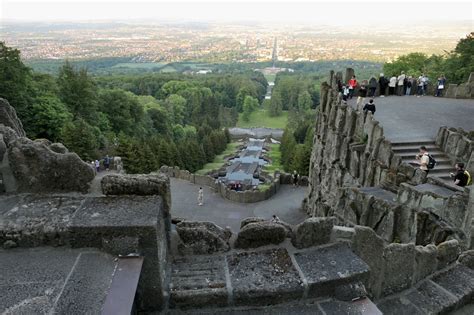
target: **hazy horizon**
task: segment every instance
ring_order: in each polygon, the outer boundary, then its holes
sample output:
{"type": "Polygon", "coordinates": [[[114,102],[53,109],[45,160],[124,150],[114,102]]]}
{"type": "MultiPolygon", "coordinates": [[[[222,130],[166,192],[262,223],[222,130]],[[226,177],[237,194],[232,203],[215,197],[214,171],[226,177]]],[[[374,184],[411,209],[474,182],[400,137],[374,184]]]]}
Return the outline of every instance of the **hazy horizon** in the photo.
{"type": "Polygon", "coordinates": [[[471,1],[440,2],[419,1],[378,2],[370,0],[359,2],[334,1],[332,2],[322,1],[274,2],[266,0],[260,0],[256,2],[244,1],[240,3],[233,1],[207,1],[191,0],[174,2],[142,0],[137,2],[129,1],[115,2],[111,0],[100,0],[96,2],[88,0],[83,1],[71,0],[2,0],[0,6],[0,13],[1,21],[5,23],[83,23],[87,22],[104,23],[111,22],[134,23],[195,23],[266,24],[323,25],[378,25],[382,26],[395,24],[404,25],[408,23],[418,24],[447,23],[473,23],[473,5],[471,1]]]}

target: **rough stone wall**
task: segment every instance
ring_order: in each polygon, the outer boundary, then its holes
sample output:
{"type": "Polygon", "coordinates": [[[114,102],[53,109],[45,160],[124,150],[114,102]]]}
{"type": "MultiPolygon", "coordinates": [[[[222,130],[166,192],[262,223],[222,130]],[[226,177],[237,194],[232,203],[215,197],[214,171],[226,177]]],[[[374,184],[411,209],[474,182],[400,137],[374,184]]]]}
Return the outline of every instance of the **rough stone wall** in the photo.
{"type": "MultiPolygon", "coordinates": [[[[340,74],[335,75],[332,71],[328,82],[321,85],[321,99],[315,125],[315,133],[310,166],[309,193],[303,205],[310,216],[336,216],[339,221],[347,225],[363,225],[371,227],[385,242],[416,242],[419,212],[427,212],[431,215],[427,221],[433,228],[433,235],[423,235],[424,239],[437,240],[436,244],[452,237],[458,239],[462,245],[468,247],[470,236],[468,202],[467,191],[457,191],[457,195],[449,198],[439,197],[433,198],[432,192],[420,190],[414,193],[397,196],[402,183],[406,183],[405,191],[421,183],[413,166],[401,162],[401,158],[393,153],[390,142],[383,136],[383,129],[370,113],[366,114],[342,103],[337,88],[336,81],[340,74]],[[374,192],[363,191],[367,187],[380,188],[374,192]],[[458,233],[446,233],[458,229],[458,233]],[[389,191],[395,195],[387,197],[389,191]]],[[[439,134],[446,135],[448,140],[438,140],[439,144],[447,142],[446,149],[457,147],[460,155],[466,156],[472,154],[472,144],[457,134],[451,135],[451,131],[445,130],[439,134]]]]}
{"type": "Polygon", "coordinates": [[[460,85],[454,84],[448,84],[448,85],[445,96],[451,98],[470,99],[474,98],[474,72],[472,72],[469,77],[468,81],[466,83],[458,84],[460,85]]]}
{"type": "Polygon", "coordinates": [[[474,131],[468,132],[461,129],[451,128],[444,126],[440,128],[436,137],[436,145],[442,149],[449,157],[454,163],[459,162],[465,163],[466,168],[470,173],[474,173],[474,131]]]}
{"type": "Polygon", "coordinates": [[[410,180],[413,175],[414,168],[407,165],[401,166],[401,159],[393,154],[390,143],[383,135],[383,129],[370,113],[366,114],[357,111],[349,106],[341,104],[341,99],[337,92],[335,78],[332,72],[330,83],[323,83],[321,87],[321,100],[316,121],[315,134],[311,157],[309,186],[310,192],[306,203],[308,214],[315,216],[324,216],[328,208],[335,208],[343,193],[341,189],[346,187],[373,186],[396,187],[402,182],[410,180]],[[403,170],[408,167],[408,171],[403,170]]]}

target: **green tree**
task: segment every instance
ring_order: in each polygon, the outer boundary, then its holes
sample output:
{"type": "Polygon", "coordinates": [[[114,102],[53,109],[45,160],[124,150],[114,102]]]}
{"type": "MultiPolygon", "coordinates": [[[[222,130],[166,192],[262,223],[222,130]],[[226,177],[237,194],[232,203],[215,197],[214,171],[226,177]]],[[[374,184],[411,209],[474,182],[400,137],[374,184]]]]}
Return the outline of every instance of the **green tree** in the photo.
{"type": "Polygon", "coordinates": [[[258,107],[258,100],[255,98],[250,96],[246,96],[244,101],[243,108],[243,115],[242,117],[244,121],[249,121],[249,120],[251,113],[255,111],[258,107]]]}
{"type": "Polygon", "coordinates": [[[270,104],[269,112],[270,116],[276,117],[274,116],[280,116],[282,112],[282,107],[283,109],[281,97],[279,93],[273,93],[270,104]]]}
{"type": "MultiPolygon", "coordinates": [[[[26,119],[30,115],[29,108],[32,102],[31,93],[31,70],[22,63],[20,56],[20,51],[6,46],[4,42],[0,42],[0,97],[7,99],[9,102],[16,110],[20,119],[22,120],[26,119]]],[[[28,132],[28,126],[24,126],[28,132]]]]}
{"type": "Polygon", "coordinates": [[[58,78],[59,96],[61,100],[69,109],[75,119],[82,118],[87,122],[93,125],[97,123],[97,114],[96,116],[98,99],[97,94],[97,88],[88,75],[86,69],[77,70],[67,61],[60,69],[58,78]]]}
{"type": "Polygon", "coordinates": [[[100,143],[99,136],[100,138],[100,132],[98,129],[91,126],[84,120],[79,118],[71,122],[65,124],[62,130],[62,138],[63,142],[68,149],[78,154],[82,159],[86,161],[94,159],[96,157],[97,153],[100,143]]]}
{"type": "Polygon", "coordinates": [[[28,136],[31,138],[45,138],[54,142],[60,140],[62,127],[71,119],[71,115],[63,103],[59,99],[56,95],[46,95],[35,98],[35,102],[31,107],[28,118],[23,121],[28,127],[28,136]]]}
{"type": "Polygon", "coordinates": [[[310,109],[314,106],[313,105],[312,99],[310,93],[306,90],[305,90],[298,95],[298,110],[303,111],[305,111],[310,109]]]}

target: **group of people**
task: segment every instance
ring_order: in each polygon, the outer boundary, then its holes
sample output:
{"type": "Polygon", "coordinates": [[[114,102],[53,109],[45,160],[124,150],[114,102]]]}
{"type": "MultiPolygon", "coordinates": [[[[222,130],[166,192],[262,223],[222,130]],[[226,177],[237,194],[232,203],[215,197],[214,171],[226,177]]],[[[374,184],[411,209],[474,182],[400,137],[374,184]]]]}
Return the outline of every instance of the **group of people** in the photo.
{"type": "MultiPolygon", "coordinates": [[[[112,158],[107,155],[102,160],[104,168],[107,172],[110,168],[110,166],[112,159],[112,158]]],[[[100,172],[100,166],[101,164],[99,160],[97,159],[94,161],[92,161],[90,162],[92,167],[97,173],[100,172]]]]}
{"type": "MultiPolygon", "coordinates": [[[[378,80],[373,76],[368,80],[364,80],[359,83],[357,80],[355,75],[345,84],[338,80],[338,88],[342,96],[344,102],[353,98],[356,90],[358,87],[358,95],[357,106],[367,97],[375,97],[377,88],[379,88],[379,93],[380,97],[385,97],[388,87],[388,95],[396,95],[400,96],[407,95],[412,95],[412,92],[416,86],[416,90],[415,93],[418,97],[426,95],[428,89],[428,85],[430,81],[428,77],[423,73],[417,78],[411,76],[407,76],[403,70],[400,75],[387,78],[381,72],[378,80]]],[[[437,80],[435,96],[440,97],[442,96],[446,85],[446,78],[442,74],[437,80]]]]}
{"type": "MultiPolygon", "coordinates": [[[[465,168],[464,163],[459,162],[455,164],[455,172],[450,173],[451,178],[453,179],[454,185],[461,186],[459,187],[464,187],[472,184],[472,178],[469,172],[465,168]]],[[[415,157],[419,164],[419,169],[428,174],[430,170],[434,168],[436,164],[434,157],[430,155],[426,147],[422,145],[419,149],[419,153],[415,157]]]]}

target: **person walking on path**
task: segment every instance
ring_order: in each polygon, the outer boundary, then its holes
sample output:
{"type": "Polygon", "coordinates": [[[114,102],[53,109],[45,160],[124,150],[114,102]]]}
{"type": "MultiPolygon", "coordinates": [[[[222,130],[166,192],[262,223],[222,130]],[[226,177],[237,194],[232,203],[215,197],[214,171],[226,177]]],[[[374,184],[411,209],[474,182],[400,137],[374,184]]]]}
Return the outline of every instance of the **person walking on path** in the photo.
{"type": "Polygon", "coordinates": [[[95,162],[95,166],[97,174],[99,171],[100,173],[100,164],[99,160],[96,159],[95,162]]]}
{"type": "Polygon", "coordinates": [[[397,77],[395,75],[390,78],[388,86],[389,86],[389,95],[395,95],[397,83],[397,77]]]}
{"type": "Polygon", "coordinates": [[[298,177],[299,177],[297,172],[298,171],[294,170],[293,175],[293,186],[298,186],[298,177]]]}
{"type": "Polygon", "coordinates": [[[375,92],[377,87],[377,79],[373,76],[372,76],[369,81],[369,97],[373,97],[375,96],[375,92]]]}
{"type": "Polygon", "coordinates": [[[380,97],[385,97],[385,96],[387,85],[388,82],[383,73],[381,73],[378,81],[379,85],[380,91],[379,90],[380,97]]]}
{"type": "Polygon", "coordinates": [[[435,96],[437,97],[441,97],[443,93],[443,91],[445,87],[446,81],[446,77],[445,79],[444,75],[442,75],[438,78],[436,94],[435,96]]]}
{"type": "Polygon", "coordinates": [[[199,206],[203,206],[203,191],[202,187],[200,187],[198,193],[198,204],[199,206]]]}
{"type": "Polygon", "coordinates": [[[456,163],[455,167],[456,171],[456,173],[450,173],[450,174],[454,181],[454,184],[461,187],[465,187],[468,183],[469,177],[468,173],[464,170],[464,163],[456,163]]]}
{"type": "Polygon", "coordinates": [[[109,170],[110,164],[110,160],[111,160],[109,156],[107,154],[106,157],[104,159],[104,166],[107,172],[109,170]]]}
{"type": "Polygon", "coordinates": [[[406,75],[405,75],[403,70],[399,76],[398,75],[397,82],[397,95],[400,96],[404,95],[404,85],[406,77],[406,75]]]}
{"type": "Polygon", "coordinates": [[[374,105],[374,101],[375,100],[371,99],[370,98],[369,103],[366,103],[363,108],[363,110],[366,114],[369,110],[373,116],[376,110],[375,103],[374,105]]]}
{"type": "Polygon", "coordinates": [[[352,99],[354,92],[355,88],[356,88],[358,83],[357,82],[356,77],[354,74],[351,79],[350,79],[348,83],[349,87],[349,99],[352,99]]]}
{"type": "Polygon", "coordinates": [[[367,82],[365,79],[360,86],[358,93],[358,97],[357,99],[356,106],[357,110],[361,110],[362,106],[362,105],[365,101],[365,99],[367,95],[367,82]]]}

